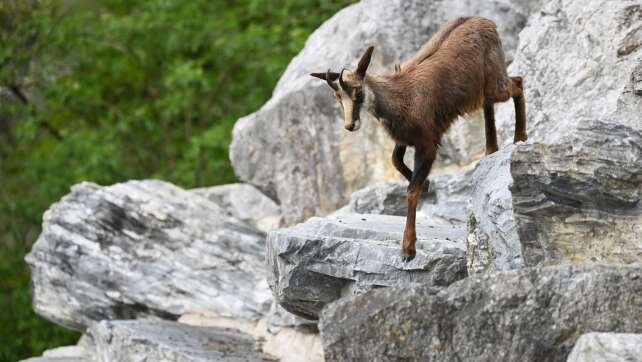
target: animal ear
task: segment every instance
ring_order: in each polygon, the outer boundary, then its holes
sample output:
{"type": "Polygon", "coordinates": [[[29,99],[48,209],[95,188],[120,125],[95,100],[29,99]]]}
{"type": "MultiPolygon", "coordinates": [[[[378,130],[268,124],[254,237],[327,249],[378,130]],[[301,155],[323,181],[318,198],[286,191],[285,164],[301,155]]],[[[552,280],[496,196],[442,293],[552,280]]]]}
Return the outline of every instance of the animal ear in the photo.
{"type": "Polygon", "coordinates": [[[363,78],[370,63],[371,58],[374,48],[374,46],[369,46],[371,47],[368,47],[363,55],[360,60],[357,67],[356,74],[361,78],[363,78]]]}
{"type": "Polygon", "coordinates": [[[334,82],[339,78],[339,73],[332,72],[331,73],[329,69],[327,72],[323,73],[311,73],[310,75],[312,76],[326,81],[330,87],[336,91],[337,90],[338,90],[337,86],[334,82]]]}

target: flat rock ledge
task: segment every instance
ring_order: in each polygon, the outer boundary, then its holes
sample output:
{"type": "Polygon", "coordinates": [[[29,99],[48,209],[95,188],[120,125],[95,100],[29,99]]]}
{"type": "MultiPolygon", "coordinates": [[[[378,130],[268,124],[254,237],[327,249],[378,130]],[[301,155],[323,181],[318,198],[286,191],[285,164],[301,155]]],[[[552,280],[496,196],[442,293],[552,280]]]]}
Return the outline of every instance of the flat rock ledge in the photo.
{"type": "Polygon", "coordinates": [[[604,362],[629,362],[642,361],[642,334],[614,333],[589,333],[581,336],[576,343],[571,353],[568,358],[567,362],[593,362],[597,361],[604,362]]]}
{"type": "Polygon", "coordinates": [[[326,361],[398,361],[402,360],[449,361],[565,361],[578,338],[583,334],[594,331],[625,333],[642,333],[642,266],[577,266],[559,266],[528,268],[512,271],[476,274],[439,291],[426,287],[398,287],[372,291],[363,295],[342,299],[325,307],[319,322],[326,361]]]}
{"type": "Polygon", "coordinates": [[[259,362],[278,361],[275,357],[261,352],[262,345],[249,335],[232,328],[202,327],[167,321],[137,320],[120,320],[116,321],[103,321],[90,327],[77,346],[64,347],[45,352],[44,356],[29,359],[22,362],[113,362],[167,361],[194,362],[259,362]]]}
{"type": "Polygon", "coordinates": [[[276,359],[261,352],[261,346],[249,335],[233,329],[191,326],[169,321],[104,321],[94,326],[87,332],[94,342],[97,359],[101,361],[119,361],[126,362],[149,361],[191,361],[195,362],[218,361],[234,362],[257,361],[276,361],[276,359]]]}
{"type": "Polygon", "coordinates": [[[409,263],[402,262],[399,253],[405,219],[397,216],[356,214],[348,214],[320,218],[316,217],[294,227],[274,231],[268,234],[267,243],[268,282],[278,303],[291,313],[310,319],[317,319],[320,311],[327,304],[345,295],[362,293],[374,288],[398,285],[424,285],[436,287],[444,287],[467,276],[464,239],[466,232],[464,227],[436,226],[417,221],[417,257],[409,263]]]}

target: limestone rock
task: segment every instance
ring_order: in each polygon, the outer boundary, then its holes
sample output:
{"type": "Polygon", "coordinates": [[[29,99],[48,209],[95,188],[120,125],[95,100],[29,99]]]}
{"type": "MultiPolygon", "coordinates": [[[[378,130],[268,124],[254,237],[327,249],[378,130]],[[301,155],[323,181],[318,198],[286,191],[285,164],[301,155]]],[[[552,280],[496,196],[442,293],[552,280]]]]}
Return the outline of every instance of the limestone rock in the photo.
{"type": "Polygon", "coordinates": [[[510,145],[487,157],[479,162],[473,174],[473,187],[468,219],[467,258],[467,267],[470,274],[486,270],[506,270],[520,268],[525,266],[522,254],[522,247],[518,233],[513,207],[513,195],[511,191],[513,180],[511,174],[511,158],[515,145],[510,145]]]}
{"type": "Polygon", "coordinates": [[[316,327],[316,323],[304,325],[300,324],[294,327],[292,325],[280,326],[278,330],[270,329],[269,320],[250,321],[224,317],[219,316],[209,311],[191,311],[180,317],[179,322],[191,325],[209,327],[232,328],[248,334],[258,341],[262,342],[262,351],[277,358],[282,362],[323,362],[324,360],[321,340],[316,327]]]}
{"type": "MultiPolygon", "coordinates": [[[[630,263],[642,261],[642,98],[637,91],[639,74],[642,69],[642,51],[637,34],[642,27],[642,4],[635,0],[614,1],[602,0],[564,0],[547,2],[540,12],[532,16],[521,34],[517,53],[508,73],[524,76],[529,143],[500,151],[500,155],[483,159],[475,170],[472,214],[469,220],[469,272],[491,269],[508,269],[545,263],[569,262],[630,263]]],[[[512,106],[501,106],[497,113],[499,127],[505,137],[510,139],[514,122],[512,106]]]]}
{"type": "Polygon", "coordinates": [[[627,361],[636,362],[642,361],[642,334],[610,333],[588,333],[580,336],[566,362],[592,362],[596,361],[605,362],[623,362],[627,361]]]}
{"type": "Polygon", "coordinates": [[[642,262],[642,165],[639,161],[642,157],[642,132],[619,124],[595,123],[577,131],[569,144],[548,145],[528,143],[506,148],[479,163],[474,178],[474,188],[468,239],[469,273],[490,269],[503,270],[546,263],[564,262],[581,263],[589,262],[623,264],[642,262]]]}
{"type": "Polygon", "coordinates": [[[223,361],[227,362],[264,361],[278,361],[273,357],[259,351],[261,346],[250,336],[237,330],[221,328],[191,326],[169,321],[144,321],[130,320],[128,321],[103,321],[91,327],[88,331],[88,335],[93,341],[95,347],[93,359],[99,362],[109,362],[113,361],[126,362],[151,361],[190,362],[223,361]]]}
{"type": "Polygon", "coordinates": [[[266,233],[279,227],[281,219],[279,206],[272,200],[263,194],[256,188],[248,184],[238,184],[232,184],[194,189],[190,191],[207,198],[218,205],[232,216],[266,233]]]}
{"type": "MultiPolygon", "coordinates": [[[[541,10],[530,17],[527,25],[521,33],[515,59],[509,68],[509,74],[522,76],[524,80],[527,111],[527,128],[530,140],[546,144],[571,144],[575,130],[590,129],[593,122],[619,124],[640,131],[642,127],[642,98],[637,90],[639,86],[639,75],[642,68],[642,39],[638,36],[642,27],[642,6],[638,0],[563,0],[559,1],[546,1],[541,10]]],[[[507,102],[499,106],[497,111],[498,131],[507,142],[511,141],[514,126],[513,105],[507,102]]],[[[599,134],[603,130],[598,127],[594,132],[599,134]]]]}
{"type": "Polygon", "coordinates": [[[323,218],[313,218],[304,223],[288,229],[281,229],[269,233],[267,241],[267,261],[269,268],[268,281],[278,302],[289,312],[311,319],[316,319],[320,310],[327,304],[344,295],[363,292],[377,287],[418,284],[442,287],[466,276],[464,244],[465,229],[460,227],[435,226],[417,221],[417,257],[409,263],[403,263],[399,255],[405,219],[397,216],[356,214],[348,214],[323,218]]]}
{"type": "Polygon", "coordinates": [[[257,320],[268,313],[272,299],[265,277],[263,234],[233,217],[208,199],[165,182],[148,180],[127,182],[106,187],[84,182],[73,187],[71,192],[45,212],[42,233],[26,258],[32,269],[33,307],[37,313],[59,324],[82,331],[95,321],[149,317],[175,319],[189,309],[209,309],[225,316],[257,320]]]}
{"type": "Polygon", "coordinates": [[[408,287],[386,288],[355,297],[342,299],[326,307],[321,315],[320,326],[326,360],[334,361],[388,361],[411,360],[440,361],[513,361],[527,362],[565,361],[575,342],[582,334],[592,331],[642,333],[642,266],[563,266],[527,268],[513,271],[476,274],[439,291],[426,287],[408,287]]]}
{"type": "MultiPolygon", "coordinates": [[[[344,131],[337,102],[323,82],[313,80],[308,74],[313,71],[323,71],[329,68],[353,67],[367,45],[376,45],[370,71],[380,72],[409,57],[447,20],[457,16],[474,14],[488,17],[496,21],[509,60],[516,46],[518,33],[526,23],[527,15],[540,4],[540,0],[500,0],[489,2],[470,0],[438,0],[429,2],[417,0],[364,0],[341,11],[325,23],[310,36],[305,47],[292,61],[278,83],[270,100],[256,113],[240,119],[235,126],[230,151],[230,157],[236,173],[241,180],[257,187],[281,205],[285,224],[292,224],[316,215],[326,214],[347,203],[350,194],[370,184],[400,177],[389,161],[393,145],[373,119],[364,119],[363,128],[357,133],[344,131]]],[[[483,151],[483,122],[477,114],[455,124],[442,143],[443,147],[439,159],[442,164],[467,164],[483,151]]]]}

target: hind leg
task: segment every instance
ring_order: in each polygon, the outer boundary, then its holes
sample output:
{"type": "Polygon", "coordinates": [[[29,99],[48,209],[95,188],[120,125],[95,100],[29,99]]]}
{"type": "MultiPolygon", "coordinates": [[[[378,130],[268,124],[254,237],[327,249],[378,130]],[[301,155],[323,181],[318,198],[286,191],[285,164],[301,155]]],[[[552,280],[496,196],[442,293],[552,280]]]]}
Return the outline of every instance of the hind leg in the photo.
{"type": "Polygon", "coordinates": [[[403,161],[407,146],[399,144],[396,144],[394,148],[392,156],[392,160],[393,164],[398,171],[410,182],[412,178],[412,171],[407,167],[403,161]]]}
{"type": "Polygon", "coordinates": [[[486,155],[492,154],[498,150],[496,130],[494,112],[494,107],[492,103],[488,103],[484,105],[485,132],[486,141],[485,152],[486,155]]]}
{"type": "Polygon", "coordinates": [[[516,121],[515,126],[514,143],[527,140],[526,127],[525,104],[525,99],[523,93],[523,81],[521,77],[515,76],[517,77],[511,77],[511,96],[513,100],[515,108],[515,113],[516,121]]]}

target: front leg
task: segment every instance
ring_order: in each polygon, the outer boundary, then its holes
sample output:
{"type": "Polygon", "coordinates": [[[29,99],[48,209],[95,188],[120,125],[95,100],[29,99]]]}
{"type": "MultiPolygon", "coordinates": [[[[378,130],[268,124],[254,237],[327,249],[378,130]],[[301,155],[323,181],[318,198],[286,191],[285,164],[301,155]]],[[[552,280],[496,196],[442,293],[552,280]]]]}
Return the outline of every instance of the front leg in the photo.
{"type": "Polygon", "coordinates": [[[414,169],[407,193],[408,205],[408,211],[402,244],[401,258],[403,262],[411,261],[416,256],[416,209],[418,201],[420,197],[425,183],[436,155],[436,148],[425,149],[416,148],[414,169]]]}
{"type": "Polygon", "coordinates": [[[392,160],[393,164],[398,171],[410,182],[412,178],[412,171],[407,167],[403,161],[407,146],[406,145],[396,144],[394,148],[392,156],[392,160]]]}

